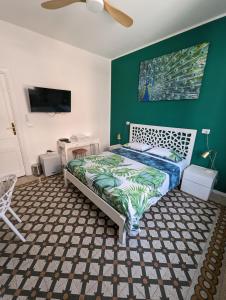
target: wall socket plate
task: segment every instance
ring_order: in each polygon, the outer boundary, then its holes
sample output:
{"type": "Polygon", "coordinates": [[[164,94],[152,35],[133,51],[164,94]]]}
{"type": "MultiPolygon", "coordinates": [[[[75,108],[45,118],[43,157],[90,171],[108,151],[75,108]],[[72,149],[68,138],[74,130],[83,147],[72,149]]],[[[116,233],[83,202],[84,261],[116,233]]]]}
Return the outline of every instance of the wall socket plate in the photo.
{"type": "Polygon", "coordinates": [[[202,134],[209,135],[210,133],[210,129],[202,129],[202,134]]]}

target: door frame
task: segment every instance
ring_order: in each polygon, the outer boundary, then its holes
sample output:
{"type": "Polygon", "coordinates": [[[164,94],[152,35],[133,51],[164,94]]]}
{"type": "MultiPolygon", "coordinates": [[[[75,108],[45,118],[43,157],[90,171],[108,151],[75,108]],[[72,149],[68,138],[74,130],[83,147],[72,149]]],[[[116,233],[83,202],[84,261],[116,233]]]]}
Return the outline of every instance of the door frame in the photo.
{"type": "Polygon", "coordinates": [[[16,114],[14,108],[14,101],[15,97],[13,91],[13,86],[11,81],[11,77],[12,78],[8,69],[2,68],[0,66],[0,74],[4,76],[5,78],[6,88],[8,93],[9,99],[8,107],[9,106],[10,107],[13,119],[13,122],[14,120],[16,126],[17,138],[21,154],[23,167],[23,171],[24,175],[30,175],[28,171],[28,166],[26,163],[27,160],[28,162],[27,156],[28,158],[26,151],[24,147],[25,143],[24,141],[22,127],[20,121],[20,120],[16,114]]]}

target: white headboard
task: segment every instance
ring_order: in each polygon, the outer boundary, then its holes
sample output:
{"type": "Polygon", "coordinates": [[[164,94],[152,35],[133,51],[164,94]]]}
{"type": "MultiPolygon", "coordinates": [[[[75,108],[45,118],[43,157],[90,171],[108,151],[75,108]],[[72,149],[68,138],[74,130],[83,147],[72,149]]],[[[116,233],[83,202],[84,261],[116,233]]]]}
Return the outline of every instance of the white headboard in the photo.
{"type": "Polygon", "coordinates": [[[154,147],[161,147],[174,150],[178,152],[186,160],[186,164],[189,165],[191,161],[197,130],[189,129],[166,127],[147,125],[136,124],[130,123],[130,136],[129,141],[132,142],[144,143],[150,145],[154,147]]]}

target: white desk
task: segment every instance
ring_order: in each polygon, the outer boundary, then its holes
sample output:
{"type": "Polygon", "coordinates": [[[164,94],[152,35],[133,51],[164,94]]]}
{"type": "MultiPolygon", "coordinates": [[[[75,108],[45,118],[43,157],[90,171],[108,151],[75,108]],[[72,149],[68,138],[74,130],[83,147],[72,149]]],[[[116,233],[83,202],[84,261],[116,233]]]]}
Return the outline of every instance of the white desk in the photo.
{"type": "Polygon", "coordinates": [[[91,138],[81,141],[68,143],[57,140],[57,145],[58,153],[59,153],[61,157],[62,165],[64,166],[67,164],[69,156],[69,151],[71,151],[80,148],[89,148],[90,152],[91,155],[99,153],[99,139],[97,138],[91,138]]]}

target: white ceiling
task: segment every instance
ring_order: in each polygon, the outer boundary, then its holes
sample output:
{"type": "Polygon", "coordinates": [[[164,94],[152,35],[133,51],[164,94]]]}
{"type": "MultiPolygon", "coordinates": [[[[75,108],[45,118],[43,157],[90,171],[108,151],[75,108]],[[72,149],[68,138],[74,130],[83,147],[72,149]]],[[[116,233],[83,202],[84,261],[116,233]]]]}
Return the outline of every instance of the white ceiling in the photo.
{"type": "Polygon", "coordinates": [[[124,11],[134,18],[134,26],[128,29],[115,22],[108,14],[104,12],[96,14],[88,11],[84,3],[76,3],[65,8],[53,11],[44,10],[40,5],[42,0],[0,0],[0,19],[4,20],[40,33],[108,58],[115,58],[133,50],[161,39],[207,20],[226,13],[226,0],[111,0],[111,3],[124,11]]]}

